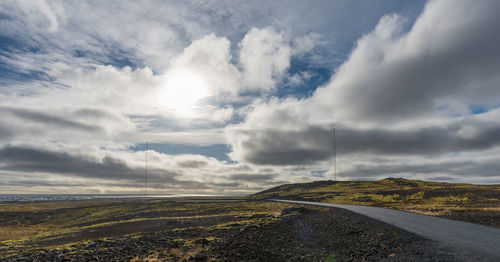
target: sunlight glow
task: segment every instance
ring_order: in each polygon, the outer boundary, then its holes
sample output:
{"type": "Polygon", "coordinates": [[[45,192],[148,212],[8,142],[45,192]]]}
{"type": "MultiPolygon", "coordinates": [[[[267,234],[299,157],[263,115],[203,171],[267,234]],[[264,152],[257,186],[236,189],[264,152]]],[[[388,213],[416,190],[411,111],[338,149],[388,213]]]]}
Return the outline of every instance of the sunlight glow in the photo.
{"type": "Polygon", "coordinates": [[[189,113],[198,106],[197,103],[202,99],[209,96],[207,85],[203,79],[199,75],[186,71],[173,74],[167,78],[165,89],[161,98],[164,105],[170,109],[172,109],[182,113],[189,113]]]}

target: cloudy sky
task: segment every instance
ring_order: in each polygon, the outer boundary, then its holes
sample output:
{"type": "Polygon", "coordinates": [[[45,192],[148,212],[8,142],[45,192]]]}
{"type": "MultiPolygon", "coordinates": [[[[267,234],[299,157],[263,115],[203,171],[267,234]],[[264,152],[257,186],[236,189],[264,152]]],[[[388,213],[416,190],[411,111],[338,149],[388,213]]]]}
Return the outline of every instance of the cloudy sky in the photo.
{"type": "Polygon", "coordinates": [[[441,0],[419,1],[380,0],[366,1],[339,0],[335,1],[64,1],[5,0],[0,6],[0,193],[142,193],[145,172],[146,144],[148,140],[149,192],[179,194],[244,194],[285,183],[332,179],[332,128],[336,129],[338,180],[369,180],[393,177],[453,182],[500,183],[500,0],[441,0]]]}

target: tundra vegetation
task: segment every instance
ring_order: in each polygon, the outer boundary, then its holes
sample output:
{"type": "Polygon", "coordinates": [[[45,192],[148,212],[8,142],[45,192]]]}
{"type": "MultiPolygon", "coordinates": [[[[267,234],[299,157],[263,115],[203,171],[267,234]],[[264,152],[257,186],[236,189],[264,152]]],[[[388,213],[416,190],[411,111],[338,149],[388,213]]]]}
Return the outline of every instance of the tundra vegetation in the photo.
{"type": "Polygon", "coordinates": [[[438,183],[401,179],[385,179],[380,181],[362,182],[342,182],[326,181],[279,186],[253,195],[236,199],[216,199],[212,198],[194,199],[102,199],[69,201],[0,202],[0,261],[83,261],[92,260],[127,261],[362,261],[396,261],[406,260],[419,261],[437,257],[441,261],[456,261],[455,253],[435,243],[391,226],[345,210],[263,201],[269,198],[279,198],[381,206],[453,218],[490,225],[499,226],[499,185],[475,185],[438,183]]]}
{"type": "MultiPolygon", "coordinates": [[[[209,230],[230,228],[238,226],[242,228],[257,224],[262,225],[274,221],[281,211],[291,205],[268,202],[251,202],[253,201],[223,203],[219,202],[209,203],[165,201],[157,199],[144,200],[136,199],[117,199],[112,200],[53,201],[47,202],[7,203],[0,204],[0,257],[6,257],[21,252],[45,252],[52,249],[68,249],[87,244],[96,240],[106,241],[116,237],[123,236],[131,238],[138,238],[142,233],[155,232],[162,230],[182,231],[187,229],[202,228],[209,230]]],[[[197,239],[187,239],[177,238],[170,241],[181,243],[183,247],[194,247],[193,242],[197,239]]],[[[178,249],[174,251],[178,258],[186,255],[178,249]]],[[[203,241],[216,241],[217,237],[208,237],[203,241]]]]}
{"type": "Polygon", "coordinates": [[[258,200],[274,198],[325,202],[330,203],[363,205],[384,207],[464,221],[492,226],[500,227],[500,184],[488,185],[460,184],[456,183],[431,182],[398,178],[389,178],[376,181],[318,181],[309,183],[289,184],[275,187],[246,197],[252,200],[258,200]]]}

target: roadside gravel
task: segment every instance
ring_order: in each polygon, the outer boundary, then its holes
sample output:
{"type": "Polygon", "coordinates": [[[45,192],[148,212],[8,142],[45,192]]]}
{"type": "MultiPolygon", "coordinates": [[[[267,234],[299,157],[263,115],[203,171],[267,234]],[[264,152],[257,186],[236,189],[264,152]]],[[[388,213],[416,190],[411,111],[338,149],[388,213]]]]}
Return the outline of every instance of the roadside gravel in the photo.
{"type": "Polygon", "coordinates": [[[36,253],[18,255],[0,260],[7,261],[148,261],[286,261],[462,261],[455,251],[444,247],[433,241],[428,240],[378,221],[340,209],[308,207],[285,208],[280,216],[274,217],[268,215],[250,216],[245,218],[235,217],[235,221],[243,219],[254,221],[250,223],[235,223],[224,226],[202,227],[192,227],[176,230],[166,230],[129,236],[98,240],[83,244],[71,246],[66,249],[42,250],[36,253]]]}

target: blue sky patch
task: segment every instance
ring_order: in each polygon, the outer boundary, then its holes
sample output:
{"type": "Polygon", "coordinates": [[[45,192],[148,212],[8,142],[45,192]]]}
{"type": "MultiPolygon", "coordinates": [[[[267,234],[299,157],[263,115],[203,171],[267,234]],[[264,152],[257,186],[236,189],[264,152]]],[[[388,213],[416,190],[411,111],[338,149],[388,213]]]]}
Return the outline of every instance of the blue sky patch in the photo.
{"type": "Polygon", "coordinates": [[[311,176],[314,177],[320,178],[324,178],[327,171],[328,170],[314,170],[310,172],[311,176]]]}
{"type": "MultiPolygon", "coordinates": [[[[232,162],[232,161],[227,154],[231,152],[230,147],[224,144],[219,144],[208,146],[200,146],[184,144],[153,143],[148,144],[149,150],[153,150],[160,153],[172,155],[193,154],[198,154],[206,156],[215,158],[221,161],[227,161],[232,162]]],[[[131,150],[136,151],[143,151],[146,147],[146,143],[142,143],[130,148],[131,150]]]]}
{"type": "Polygon", "coordinates": [[[473,106],[469,106],[469,110],[471,114],[480,114],[488,112],[490,110],[487,107],[478,105],[471,105],[473,106]]]}
{"type": "Polygon", "coordinates": [[[291,96],[298,98],[304,98],[309,97],[315,92],[316,88],[327,83],[330,79],[332,72],[332,68],[320,67],[316,67],[302,60],[296,59],[292,59],[290,68],[288,71],[289,75],[298,77],[302,82],[296,85],[292,82],[288,82],[282,83],[282,85],[277,92],[277,96],[281,98],[291,96]]]}

